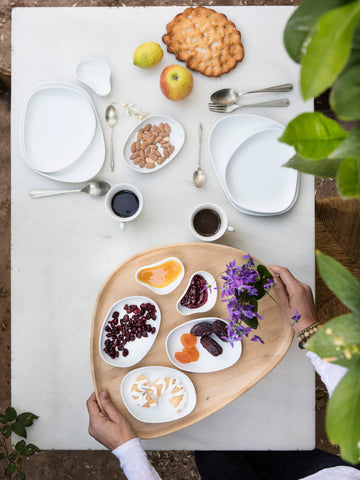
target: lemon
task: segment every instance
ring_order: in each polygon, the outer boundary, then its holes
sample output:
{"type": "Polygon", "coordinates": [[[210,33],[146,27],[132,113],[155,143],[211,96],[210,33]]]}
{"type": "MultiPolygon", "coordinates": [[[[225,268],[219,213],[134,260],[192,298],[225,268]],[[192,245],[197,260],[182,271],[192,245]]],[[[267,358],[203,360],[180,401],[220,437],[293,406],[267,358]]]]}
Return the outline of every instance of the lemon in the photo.
{"type": "Polygon", "coordinates": [[[149,41],[138,46],[134,52],[133,57],[133,64],[141,68],[149,68],[154,66],[159,63],[163,55],[163,51],[159,44],[155,42],[149,41]]]}

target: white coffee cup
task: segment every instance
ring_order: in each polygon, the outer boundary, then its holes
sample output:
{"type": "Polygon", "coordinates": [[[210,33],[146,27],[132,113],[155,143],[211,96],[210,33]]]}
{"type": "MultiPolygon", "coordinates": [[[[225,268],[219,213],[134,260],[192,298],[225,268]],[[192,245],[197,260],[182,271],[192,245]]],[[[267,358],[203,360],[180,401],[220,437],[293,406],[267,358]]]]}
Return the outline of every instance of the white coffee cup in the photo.
{"type": "Polygon", "coordinates": [[[213,203],[204,203],[197,206],[191,213],[189,221],[189,226],[191,231],[195,237],[201,240],[209,242],[214,241],[223,236],[226,231],[232,232],[236,229],[233,227],[228,225],[228,220],[225,211],[219,206],[213,203]],[[218,222],[218,228],[211,229],[206,220],[210,223],[210,219],[218,222]],[[214,214],[205,214],[198,216],[199,212],[205,211],[209,210],[216,213],[214,214]],[[198,220],[199,225],[195,225],[194,224],[194,219],[198,220]],[[203,233],[208,230],[207,234],[203,233]],[[199,226],[204,228],[199,228],[199,226]]]}
{"type": "Polygon", "coordinates": [[[126,223],[131,221],[138,217],[142,210],[143,206],[143,198],[141,193],[138,188],[130,184],[124,183],[113,186],[110,190],[109,190],[105,198],[105,206],[107,211],[112,218],[120,222],[120,229],[124,230],[126,223]],[[135,207],[136,209],[133,214],[128,215],[135,207]],[[121,202],[122,198],[128,203],[125,204],[121,202]],[[114,209],[117,206],[121,208],[117,208],[118,212],[117,214],[114,209]],[[130,210],[125,207],[130,204],[131,209],[130,210]]]}

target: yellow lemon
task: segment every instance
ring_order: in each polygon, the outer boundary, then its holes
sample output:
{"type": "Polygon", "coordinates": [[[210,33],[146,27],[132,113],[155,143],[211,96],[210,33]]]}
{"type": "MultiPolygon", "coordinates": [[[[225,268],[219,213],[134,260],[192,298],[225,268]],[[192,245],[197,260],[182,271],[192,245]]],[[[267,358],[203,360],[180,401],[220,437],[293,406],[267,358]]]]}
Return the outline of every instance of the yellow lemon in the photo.
{"type": "Polygon", "coordinates": [[[159,44],[155,42],[150,41],[140,45],[134,52],[133,57],[133,64],[141,68],[149,68],[154,66],[159,63],[163,55],[163,51],[159,44]]]}

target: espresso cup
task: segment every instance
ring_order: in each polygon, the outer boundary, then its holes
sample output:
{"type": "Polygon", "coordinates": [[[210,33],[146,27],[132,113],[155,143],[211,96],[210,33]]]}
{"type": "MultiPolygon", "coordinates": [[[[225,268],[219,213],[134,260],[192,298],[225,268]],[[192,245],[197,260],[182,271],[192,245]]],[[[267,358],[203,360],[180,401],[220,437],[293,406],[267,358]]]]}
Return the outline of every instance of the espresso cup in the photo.
{"type": "Polygon", "coordinates": [[[124,230],[126,223],[131,221],[138,217],[142,210],[143,206],[143,198],[141,193],[138,188],[130,184],[123,183],[114,186],[110,189],[105,198],[105,206],[107,211],[112,218],[120,222],[120,229],[124,230]]]}
{"type": "Polygon", "coordinates": [[[190,229],[194,236],[201,240],[210,242],[218,239],[223,236],[226,231],[235,231],[234,227],[228,225],[227,215],[223,209],[217,205],[212,203],[204,203],[196,207],[191,213],[189,223],[190,229]]]}

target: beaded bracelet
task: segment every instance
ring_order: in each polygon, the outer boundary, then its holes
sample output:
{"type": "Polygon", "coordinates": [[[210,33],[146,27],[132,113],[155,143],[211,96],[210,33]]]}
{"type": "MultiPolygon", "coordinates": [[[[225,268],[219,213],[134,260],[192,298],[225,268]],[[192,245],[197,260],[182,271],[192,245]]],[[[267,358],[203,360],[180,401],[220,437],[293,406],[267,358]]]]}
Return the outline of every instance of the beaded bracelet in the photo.
{"type": "Polygon", "coordinates": [[[311,325],[300,331],[297,335],[299,348],[304,349],[304,345],[309,338],[317,332],[319,331],[320,326],[319,322],[315,322],[315,323],[311,325]]]}

